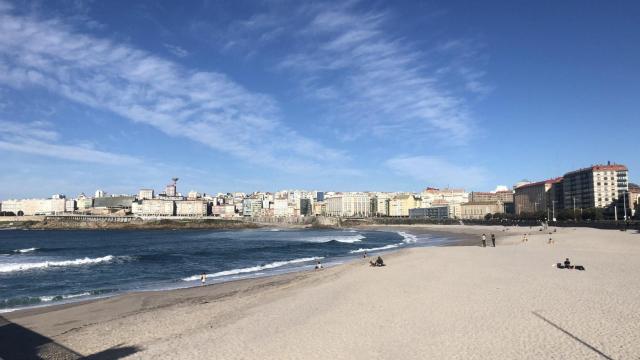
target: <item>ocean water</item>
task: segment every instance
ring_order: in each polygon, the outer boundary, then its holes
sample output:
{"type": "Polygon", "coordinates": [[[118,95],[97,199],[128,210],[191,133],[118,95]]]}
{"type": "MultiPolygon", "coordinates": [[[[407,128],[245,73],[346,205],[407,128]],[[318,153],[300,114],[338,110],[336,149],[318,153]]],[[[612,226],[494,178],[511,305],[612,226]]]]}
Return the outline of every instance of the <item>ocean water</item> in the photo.
{"type": "Polygon", "coordinates": [[[0,311],[101,297],[132,291],[168,289],[200,285],[200,273],[207,273],[207,284],[250,277],[267,276],[287,272],[312,269],[318,259],[325,265],[340,263],[359,257],[366,251],[371,254],[411,246],[441,246],[457,240],[438,236],[422,235],[418,237],[400,232],[345,230],[295,230],[262,229],[254,230],[214,231],[210,230],[176,231],[46,231],[0,230],[0,311]]]}

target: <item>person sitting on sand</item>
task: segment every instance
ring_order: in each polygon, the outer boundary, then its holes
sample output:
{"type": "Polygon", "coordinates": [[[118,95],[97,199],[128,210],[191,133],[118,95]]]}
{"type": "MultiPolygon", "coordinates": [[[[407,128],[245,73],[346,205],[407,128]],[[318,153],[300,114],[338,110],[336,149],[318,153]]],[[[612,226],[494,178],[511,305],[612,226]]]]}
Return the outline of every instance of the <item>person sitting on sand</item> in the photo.
{"type": "Polygon", "coordinates": [[[566,258],[564,262],[564,266],[566,269],[570,269],[574,267],[571,266],[571,263],[569,259],[570,258],[566,258]]]}
{"type": "Polygon", "coordinates": [[[385,266],[383,260],[379,255],[378,258],[377,257],[375,264],[376,262],[376,266],[385,266]]]}
{"type": "Polygon", "coordinates": [[[323,269],[323,267],[320,261],[318,259],[316,266],[315,265],[315,270],[319,270],[323,269]]]}

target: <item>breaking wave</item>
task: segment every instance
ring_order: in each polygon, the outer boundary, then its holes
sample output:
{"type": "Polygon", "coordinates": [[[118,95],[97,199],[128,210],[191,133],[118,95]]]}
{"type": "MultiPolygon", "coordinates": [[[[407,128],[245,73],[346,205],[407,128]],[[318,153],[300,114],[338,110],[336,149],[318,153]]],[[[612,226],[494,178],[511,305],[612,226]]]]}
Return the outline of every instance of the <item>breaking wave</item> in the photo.
{"type": "MultiPolygon", "coordinates": [[[[269,264],[256,266],[245,268],[235,269],[218,272],[211,274],[206,274],[207,278],[214,278],[232,275],[255,272],[270,269],[276,268],[291,264],[301,263],[313,261],[322,259],[325,257],[309,257],[305,258],[302,258],[285,261],[277,261],[269,264]]],[[[200,280],[200,274],[181,279],[184,281],[193,281],[200,280]]]]}
{"type": "Polygon", "coordinates": [[[399,235],[403,237],[403,242],[407,244],[412,243],[416,243],[417,239],[417,238],[415,235],[409,234],[405,232],[397,232],[398,234],[399,235]]]}
{"type": "Polygon", "coordinates": [[[344,243],[352,243],[359,242],[366,237],[360,234],[356,235],[334,235],[320,236],[305,238],[303,239],[304,241],[320,243],[325,243],[333,241],[344,243]]]}
{"type": "Polygon", "coordinates": [[[34,247],[32,248],[19,249],[12,251],[15,253],[25,253],[32,252],[37,250],[39,249],[34,247]]]}
{"type": "Polygon", "coordinates": [[[26,263],[9,263],[0,265],[0,273],[8,273],[32,270],[73,266],[79,266],[113,262],[115,260],[126,260],[131,258],[129,257],[119,257],[117,258],[112,255],[107,255],[107,256],[95,258],[89,258],[87,257],[79,259],[59,261],[32,262],[26,263]]]}
{"type": "Polygon", "coordinates": [[[404,243],[400,243],[396,244],[392,244],[380,247],[370,248],[358,248],[360,249],[349,251],[353,254],[357,253],[370,252],[386,250],[396,248],[402,245],[404,245],[404,243]]]}

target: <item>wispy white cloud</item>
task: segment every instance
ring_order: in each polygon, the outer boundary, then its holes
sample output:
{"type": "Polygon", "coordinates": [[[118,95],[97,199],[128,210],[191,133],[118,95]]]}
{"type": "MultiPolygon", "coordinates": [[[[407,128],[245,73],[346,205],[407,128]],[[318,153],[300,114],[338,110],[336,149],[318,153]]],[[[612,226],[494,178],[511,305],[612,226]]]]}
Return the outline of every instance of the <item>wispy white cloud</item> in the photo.
{"type": "Polygon", "coordinates": [[[165,43],[163,45],[169,52],[178,57],[181,58],[187,57],[189,54],[189,52],[183,48],[179,46],[165,43]]]}
{"type": "Polygon", "coordinates": [[[0,120],[0,149],[8,151],[68,160],[95,163],[117,165],[134,165],[142,162],[138,159],[128,155],[120,154],[94,149],[92,144],[70,145],[61,143],[58,141],[61,137],[59,133],[53,129],[51,124],[44,122],[31,122],[23,123],[0,120]]]}
{"type": "Polygon", "coordinates": [[[477,166],[470,166],[453,163],[441,157],[433,156],[401,156],[388,159],[385,163],[386,166],[398,175],[410,177],[412,179],[420,181],[429,186],[454,186],[475,187],[485,184],[487,180],[487,172],[484,168],[477,166]]]}
{"type": "Polygon", "coordinates": [[[428,135],[445,140],[450,143],[463,144],[468,143],[475,127],[475,121],[470,111],[467,97],[486,93],[490,88],[483,83],[484,72],[475,68],[472,58],[479,59],[477,46],[467,41],[454,41],[444,44],[434,44],[432,50],[421,51],[405,39],[393,33],[392,22],[394,15],[387,11],[363,11],[358,9],[358,2],[349,2],[345,4],[328,4],[304,6],[298,13],[311,19],[303,28],[290,32],[301,34],[300,50],[287,56],[277,65],[281,70],[298,72],[309,95],[328,101],[352,125],[349,130],[356,134],[366,128],[365,134],[387,135],[400,133],[428,135]]]}
{"type": "Polygon", "coordinates": [[[58,19],[43,20],[32,16],[15,14],[11,9],[0,7],[0,83],[17,88],[41,87],[79,103],[98,109],[105,109],[138,123],[149,125],[171,136],[184,137],[203,144],[212,149],[235,156],[249,162],[291,171],[320,169],[326,163],[337,169],[347,156],[343,152],[327,147],[316,141],[303,136],[281,122],[277,104],[270,97],[250,92],[221,73],[192,70],[134,47],[81,33],[58,19]]]}

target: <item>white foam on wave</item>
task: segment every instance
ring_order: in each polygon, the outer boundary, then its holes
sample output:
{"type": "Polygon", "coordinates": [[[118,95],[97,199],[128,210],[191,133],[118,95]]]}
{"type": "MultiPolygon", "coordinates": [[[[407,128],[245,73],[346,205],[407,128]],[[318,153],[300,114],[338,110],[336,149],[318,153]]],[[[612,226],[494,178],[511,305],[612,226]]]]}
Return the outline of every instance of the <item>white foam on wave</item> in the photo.
{"type": "Polygon", "coordinates": [[[334,235],[318,236],[306,238],[303,239],[304,241],[322,243],[334,241],[345,243],[353,243],[358,242],[366,238],[363,235],[359,234],[356,235],[334,235]]]}
{"type": "Polygon", "coordinates": [[[282,230],[278,229],[274,229],[276,228],[268,230],[272,232],[278,232],[282,230]]]}
{"type": "MultiPolygon", "coordinates": [[[[254,272],[281,267],[286,265],[314,261],[319,260],[324,258],[322,257],[308,257],[306,258],[302,258],[285,261],[277,261],[269,264],[256,266],[245,268],[235,269],[218,272],[211,274],[207,274],[207,278],[215,278],[220,277],[254,272]]],[[[181,279],[184,281],[193,281],[200,280],[200,274],[181,279]]]]}
{"type": "Polygon", "coordinates": [[[38,248],[34,248],[36,247],[32,248],[19,249],[12,251],[15,253],[25,253],[32,252],[38,250],[38,248]]]}
{"type": "Polygon", "coordinates": [[[405,244],[403,243],[399,243],[397,244],[392,244],[380,247],[370,248],[358,248],[360,249],[349,251],[353,254],[357,253],[370,252],[378,251],[387,250],[399,247],[400,246],[405,244]]]}
{"type": "Polygon", "coordinates": [[[411,243],[415,243],[417,242],[417,238],[415,235],[406,233],[407,232],[397,232],[398,234],[399,235],[403,237],[403,242],[407,244],[411,243]]]}
{"type": "Polygon", "coordinates": [[[88,292],[84,292],[84,293],[55,296],[42,296],[40,297],[40,301],[45,302],[49,302],[55,300],[64,300],[76,298],[85,296],[89,296],[92,294],[88,292]]]}
{"type": "MultiPolygon", "coordinates": [[[[107,256],[95,258],[89,258],[87,257],[80,259],[57,261],[33,262],[29,263],[9,263],[0,265],[0,273],[7,273],[39,269],[73,266],[78,266],[112,262],[117,258],[111,255],[107,255],[107,256]]],[[[123,260],[128,257],[122,257],[123,260]]]]}

